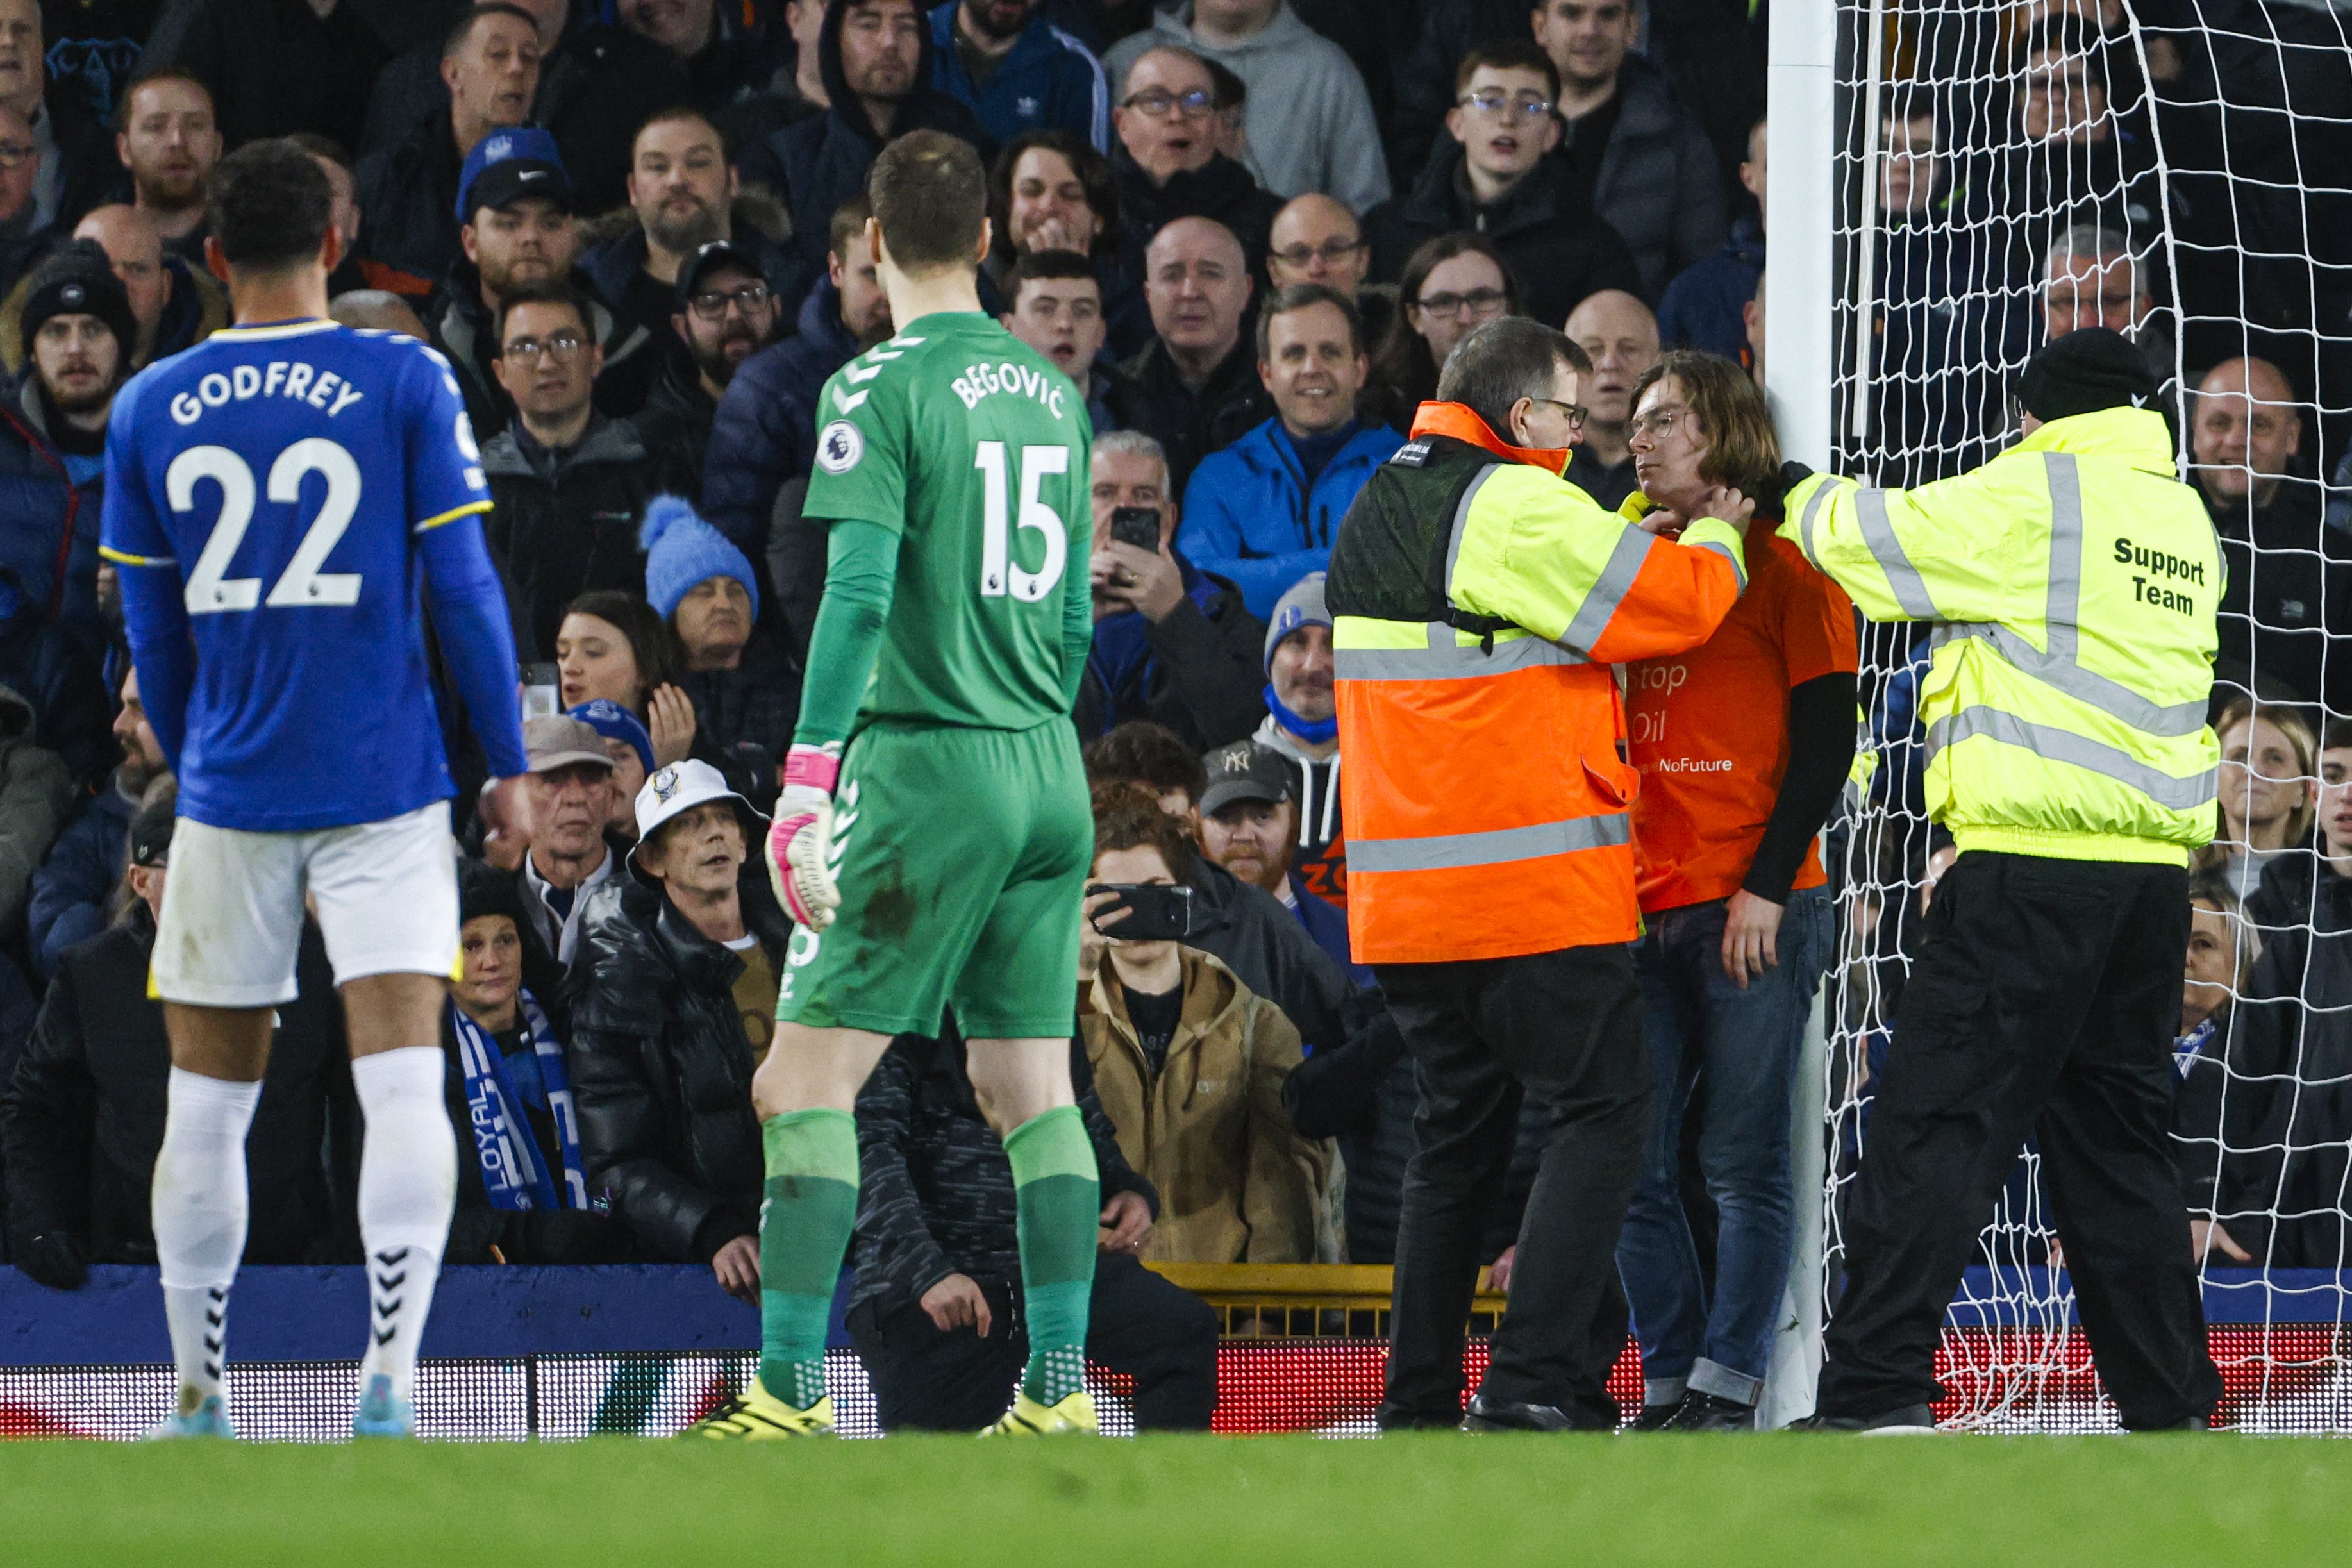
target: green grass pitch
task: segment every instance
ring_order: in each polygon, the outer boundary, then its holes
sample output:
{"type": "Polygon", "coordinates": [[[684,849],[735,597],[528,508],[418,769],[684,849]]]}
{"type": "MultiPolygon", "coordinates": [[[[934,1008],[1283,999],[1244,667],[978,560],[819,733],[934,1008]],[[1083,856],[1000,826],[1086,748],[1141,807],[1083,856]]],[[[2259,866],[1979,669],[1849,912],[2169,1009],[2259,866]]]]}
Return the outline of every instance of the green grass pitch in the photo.
{"type": "Polygon", "coordinates": [[[1949,1437],[1489,1437],[1420,1435],[1368,1442],[1299,1437],[988,1444],[946,1437],[742,1447],[607,1438],[575,1444],[295,1447],[0,1443],[0,1564],[345,1565],[364,1568],[648,1565],[1020,1564],[1024,1568],[1427,1563],[1934,1564],[1969,1568],[2331,1563],[2352,1562],[2352,1443],[2205,1436],[2059,1439],[1949,1437]]]}

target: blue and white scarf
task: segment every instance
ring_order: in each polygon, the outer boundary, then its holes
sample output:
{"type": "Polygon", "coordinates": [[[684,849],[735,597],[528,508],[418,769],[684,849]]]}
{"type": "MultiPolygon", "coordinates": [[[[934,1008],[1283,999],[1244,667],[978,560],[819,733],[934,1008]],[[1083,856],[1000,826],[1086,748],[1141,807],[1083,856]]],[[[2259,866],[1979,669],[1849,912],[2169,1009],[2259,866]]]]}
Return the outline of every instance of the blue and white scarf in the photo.
{"type": "Polygon", "coordinates": [[[2215,1038],[2218,1033],[2214,1019],[2209,1016],[2189,1033],[2177,1038],[2174,1047],[2176,1073],[2184,1079],[2188,1077],[2196,1059],[2215,1038]]]}
{"type": "Polygon", "coordinates": [[[561,1192],[541,1161],[524,1106],[541,1101],[539,1095],[527,1098],[518,1088],[497,1040],[452,1001],[449,1007],[465,1082],[470,1122],[488,1194],[493,1208],[513,1211],[588,1207],[574,1109],[562,1045],[542,1010],[527,989],[518,994],[524,1025],[524,1044],[532,1053],[546,1109],[555,1127],[563,1165],[561,1192]]]}

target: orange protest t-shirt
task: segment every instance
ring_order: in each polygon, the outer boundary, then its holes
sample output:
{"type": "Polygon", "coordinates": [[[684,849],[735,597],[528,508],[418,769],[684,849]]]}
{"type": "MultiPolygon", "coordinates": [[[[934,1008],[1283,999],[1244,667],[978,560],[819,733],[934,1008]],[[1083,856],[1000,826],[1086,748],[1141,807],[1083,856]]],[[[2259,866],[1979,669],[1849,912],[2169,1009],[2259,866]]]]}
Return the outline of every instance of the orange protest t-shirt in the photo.
{"type": "MultiPolygon", "coordinates": [[[[1788,762],[1787,703],[1790,689],[1826,675],[1857,669],[1854,609],[1844,592],[1805,562],[1795,547],[1760,525],[1747,536],[1748,586],[1710,640],[1686,653],[1626,667],[1630,758],[1642,778],[1633,814],[1640,908],[1649,913],[1728,897],[1741,886],[1764,834],[1788,762]]],[[[1827,879],[1816,846],[1809,848],[1793,889],[1818,887],[1827,879]]]]}

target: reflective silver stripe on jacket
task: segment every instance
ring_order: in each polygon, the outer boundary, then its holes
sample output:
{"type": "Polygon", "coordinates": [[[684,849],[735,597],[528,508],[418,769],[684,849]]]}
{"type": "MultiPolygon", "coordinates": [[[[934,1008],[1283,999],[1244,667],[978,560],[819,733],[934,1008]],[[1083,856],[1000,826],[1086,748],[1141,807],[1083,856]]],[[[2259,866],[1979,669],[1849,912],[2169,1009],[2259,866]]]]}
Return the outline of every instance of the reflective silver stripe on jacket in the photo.
{"type": "Polygon", "coordinates": [[[1371,873],[1461,868],[1515,862],[1590,849],[1626,845],[1631,841],[1630,816],[1619,813],[1490,831],[1388,839],[1350,838],[1347,847],[1349,871],[1371,873]]]}
{"type": "Polygon", "coordinates": [[[1806,504],[1801,517],[1801,536],[1803,552],[1809,562],[1819,571],[1821,566],[1814,542],[1814,531],[1816,517],[1829,497],[1850,482],[1832,477],[1818,487],[1806,504]]]}
{"type": "Polygon", "coordinates": [[[1438,585],[1440,593],[1452,602],[1452,583],[1474,500],[1483,487],[1504,465],[1496,463],[1482,468],[1468,481],[1457,503],[1451,525],[1442,583],[1438,585]]]}
{"type": "Polygon", "coordinates": [[[1590,664],[1587,657],[1532,635],[1495,642],[1491,653],[1483,652],[1477,645],[1457,646],[1454,627],[1441,622],[1431,624],[1431,646],[1425,648],[1339,649],[1334,655],[1336,679],[1363,680],[1414,680],[1473,679],[1501,675],[1531,668],[1590,664]]]}
{"type": "Polygon", "coordinates": [[[2016,668],[2095,709],[2151,735],[2172,738],[2194,735],[2205,726],[2207,703],[2201,699],[2168,706],[2155,703],[2133,689],[2079,664],[2081,575],[2084,525],[2077,462],[2073,453],[2043,453],[2052,506],[2052,533],[2045,621],[2047,650],[2038,650],[2010,627],[1990,623],[1957,623],[1937,628],[1930,641],[1935,648],[1963,637],[1988,641],[2016,668]]]}
{"type": "MultiPolygon", "coordinates": [[[[2064,729],[2034,723],[1997,709],[1977,705],[1939,720],[1929,727],[1926,744],[1930,762],[1946,747],[1971,738],[1989,738],[2032,752],[2042,758],[2076,766],[2140,792],[2160,806],[2187,813],[2213,805],[2218,795],[2218,768],[2210,768],[2188,778],[2174,777],[2116,749],[2064,729]]],[[[1354,865],[1354,845],[1350,846],[1350,865],[1354,865]]]]}
{"type": "Polygon", "coordinates": [[[1863,539],[1885,574],[1898,606],[1912,619],[1933,620],[1939,616],[1922,576],[1907,558],[1888,516],[1885,489],[1865,488],[1857,490],[1854,499],[1859,527],[1863,539]]]}
{"type": "Polygon", "coordinates": [[[1602,571],[1589,590],[1578,612],[1558,640],[1566,647],[1589,651],[1607,628],[1622,600],[1633,586],[1651,549],[1658,542],[1656,537],[1639,527],[1624,526],[1602,571]]]}
{"type": "Polygon", "coordinates": [[[1748,581],[1748,574],[1738,553],[1721,542],[1709,541],[1697,543],[1693,547],[1716,552],[1730,564],[1735,572],[1738,592],[1743,595],[1748,581]]]}

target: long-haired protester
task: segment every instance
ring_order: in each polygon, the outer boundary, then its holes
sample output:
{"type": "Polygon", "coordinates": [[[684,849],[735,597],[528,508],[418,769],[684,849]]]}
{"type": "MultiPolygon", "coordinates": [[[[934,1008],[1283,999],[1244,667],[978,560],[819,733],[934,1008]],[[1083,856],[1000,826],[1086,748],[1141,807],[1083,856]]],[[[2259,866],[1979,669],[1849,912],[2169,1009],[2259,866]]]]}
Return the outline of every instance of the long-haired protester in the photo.
{"type": "MultiPolygon", "coordinates": [[[[1636,949],[1646,1039],[1659,1089],[1651,1143],[1617,1254],[1643,1348],[1646,1423],[1690,1431],[1751,1428],[1785,1289],[1794,1206],[1787,1108],[1803,1023],[1829,956],[1832,913],[1816,838],[1845,783],[1854,752],[1857,641],[1852,600],[1768,529],[1750,534],[1746,593],[1710,638],[1688,651],[1627,668],[1631,760],[1643,776],[1633,810],[1638,892],[1646,927],[1636,949]],[[1719,1218],[1710,1291],[1678,1185],[1685,1109],[1699,1115],[1698,1161],[1719,1218]]],[[[1680,350],[1669,352],[1636,382],[1628,439],[1641,489],[1627,510],[1687,517],[1719,486],[1769,497],[1781,462],[1765,396],[1739,364],[1715,355],[1680,350]]]]}

